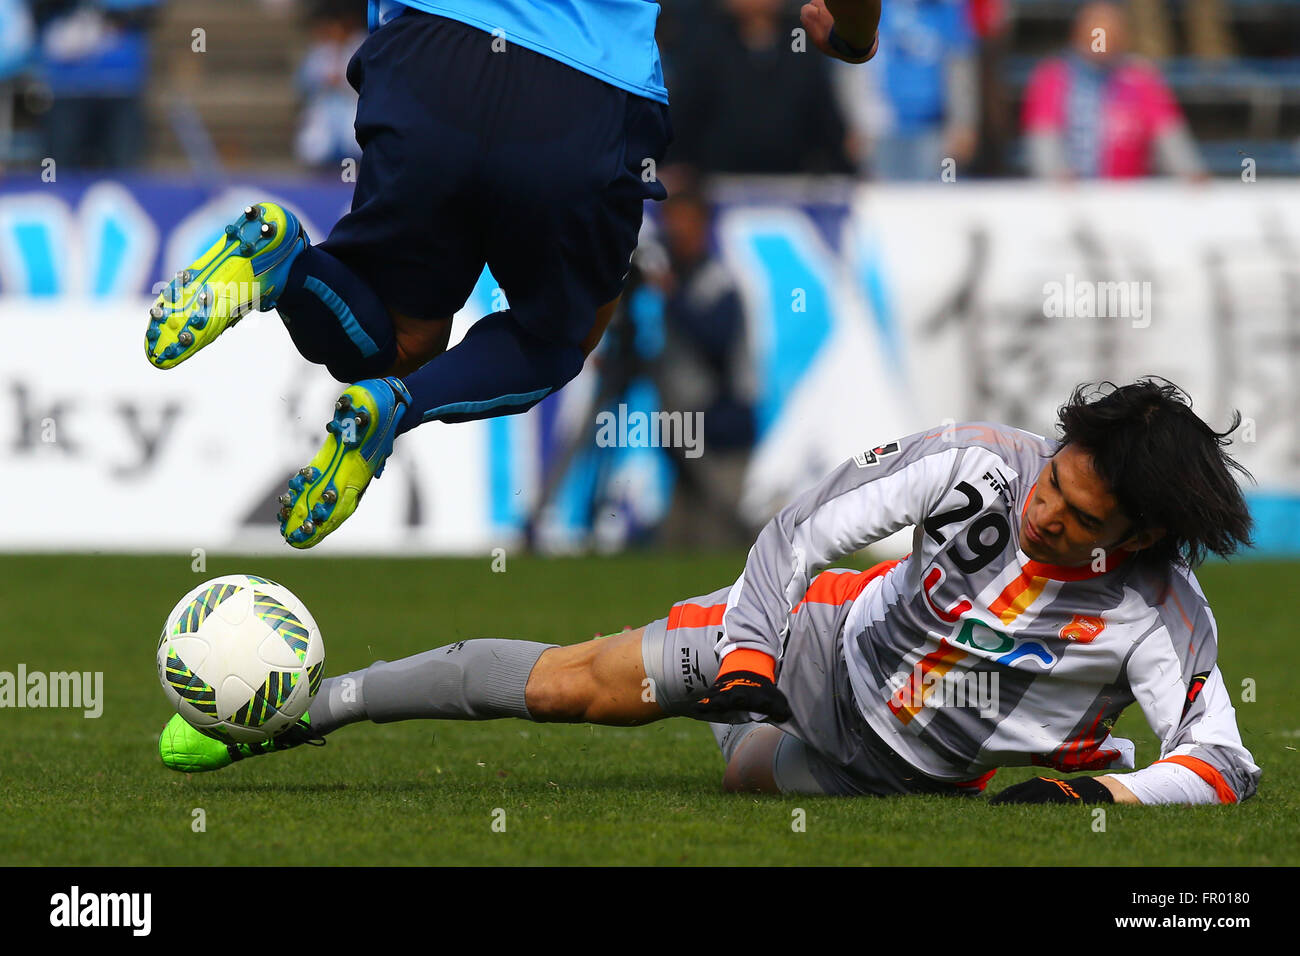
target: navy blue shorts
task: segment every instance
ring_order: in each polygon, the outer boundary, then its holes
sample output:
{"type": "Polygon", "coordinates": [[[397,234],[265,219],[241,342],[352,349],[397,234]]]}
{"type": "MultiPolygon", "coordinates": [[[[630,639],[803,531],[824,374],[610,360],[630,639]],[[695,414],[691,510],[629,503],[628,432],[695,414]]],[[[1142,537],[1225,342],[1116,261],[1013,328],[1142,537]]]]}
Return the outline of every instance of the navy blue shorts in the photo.
{"type": "Polygon", "coordinates": [[[514,44],[494,53],[492,35],[459,22],[412,10],[371,34],[350,61],[347,78],[360,95],[355,127],[362,154],[352,206],[320,246],[367,280],[390,310],[426,320],[450,317],[464,305],[486,263],[504,291],[515,319],[536,336],[577,345],[589,334],[598,308],[620,294],[641,225],[644,200],[667,198],[655,175],[672,136],[667,106],[615,87],[552,59],[514,44]]]}

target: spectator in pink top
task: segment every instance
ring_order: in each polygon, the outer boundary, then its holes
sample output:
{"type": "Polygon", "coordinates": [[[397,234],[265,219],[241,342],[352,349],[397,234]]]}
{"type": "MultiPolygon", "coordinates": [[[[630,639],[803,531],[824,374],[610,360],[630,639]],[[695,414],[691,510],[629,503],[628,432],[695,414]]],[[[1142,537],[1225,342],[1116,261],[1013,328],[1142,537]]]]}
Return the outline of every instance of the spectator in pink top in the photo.
{"type": "Polygon", "coordinates": [[[1082,7],[1076,19],[1071,47],[1063,56],[1041,63],[1027,85],[1023,114],[1029,168],[1033,176],[1060,179],[1087,178],[1124,179],[1160,173],[1198,179],[1206,174],[1179,107],[1154,64],[1127,55],[1127,25],[1124,11],[1110,2],[1094,2],[1082,7]]]}

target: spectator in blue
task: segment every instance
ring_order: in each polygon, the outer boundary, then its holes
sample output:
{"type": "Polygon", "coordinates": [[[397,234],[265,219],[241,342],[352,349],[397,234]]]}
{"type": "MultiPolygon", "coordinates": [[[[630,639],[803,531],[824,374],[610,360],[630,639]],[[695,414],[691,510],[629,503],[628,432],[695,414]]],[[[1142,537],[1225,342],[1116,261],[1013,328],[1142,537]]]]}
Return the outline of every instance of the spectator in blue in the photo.
{"type": "Polygon", "coordinates": [[[852,147],[862,175],[884,180],[940,180],[945,158],[955,161],[954,171],[964,166],[975,153],[980,109],[976,41],[964,0],[890,0],[882,5],[879,50],[870,70],[837,64],[837,93],[850,126],[852,147]]]}
{"type": "Polygon", "coordinates": [[[316,0],[311,10],[312,43],[297,73],[298,89],[303,99],[295,150],[298,159],[308,166],[338,170],[341,161],[348,158],[359,159],[362,154],[353,130],[359,96],[346,80],[348,61],[366,37],[365,5],[354,0],[316,0]]]}
{"type": "Polygon", "coordinates": [[[0,166],[12,158],[13,119],[17,77],[29,66],[34,45],[34,29],[27,3],[23,0],[0,0],[0,166]]]}
{"type": "Polygon", "coordinates": [[[34,44],[34,29],[27,3],[23,0],[0,0],[0,84],[10,80],[28,65],[34,44]]]}
{"type": "Polygon", "coordinates": [[[46,147],[50,157],[62,165],[74,168],[124,168],[138,165],[143,157],[145,142],[143,98],[148,72],[147,29],[158,0],[36,0],[35,8],[40,30],[40,60],[54,101],[45,116],[46,147]]]}

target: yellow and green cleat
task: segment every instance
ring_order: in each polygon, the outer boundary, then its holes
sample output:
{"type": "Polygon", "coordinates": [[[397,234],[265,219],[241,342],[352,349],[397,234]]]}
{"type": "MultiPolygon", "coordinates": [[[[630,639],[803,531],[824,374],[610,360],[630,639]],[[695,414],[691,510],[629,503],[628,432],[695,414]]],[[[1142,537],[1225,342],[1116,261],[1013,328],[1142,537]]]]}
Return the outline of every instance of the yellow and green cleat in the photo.
{"type": "Polygon", "coordinates": [[[151,308],[145,344],[148,360],[158,368],[169,369],[195,355],[252,310],[267,311],[273,307],[288,278],[289,271],[296,256],[309,242],[296,216],[273,203],[260,203],[248,206],[237,220],[225,227],[223,235],[200,258],[176,276],[151,308]]]}
{"type": "Polygon", "coordinates": [[[288,482],[288,491],[280,497],[280,531],[291,546],[302,549],[314,546],[339,527],[355,510],[371,479],[380,476],[393,445],[397,427],[409,405],[411,396],[399,378],[365,380],[347,388],[337,401],[334,418],[325,426],[329,437],[316,456],[288,482]]]}
{"type": "Polygon", "coordinates": [[[325,743],[324,737],[312,731],[308,714],[303,716],[297,723],[270,741],[256,744],[227,744],[204,734],[194,728],[177,712],[166,724],[159,738],[159,754],[165,766],[178,772],[191,773],[219,770],[238,760],[284,750],[306,743],[319,746],[325,743]]]}

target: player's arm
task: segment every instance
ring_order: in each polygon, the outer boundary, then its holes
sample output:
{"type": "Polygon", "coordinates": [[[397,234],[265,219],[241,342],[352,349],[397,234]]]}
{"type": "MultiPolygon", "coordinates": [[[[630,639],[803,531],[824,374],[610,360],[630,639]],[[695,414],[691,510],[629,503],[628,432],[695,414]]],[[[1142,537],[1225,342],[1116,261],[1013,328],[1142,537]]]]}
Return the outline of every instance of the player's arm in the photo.
{"type": "Polygon", "coordinates": [[[992,803],[1033,803],[1210,804],[1239,802],[1254,794],[1261,773],[1241,740],[1231,702],[1216,663],[1217,637],[1213,615],[1193,579],[1175,572],[1174,601],[1168,603],[1130,655],[1125,670],[1132,692],[1161,743],[1161,758],[1149,766],[1129,773],[1059,779],[1039,777],[1003,790],[992,803]]]}
{"type": "Polygon", "coordinates": [[[801,8],[801,21],[814,45],[826,55],[852,63],[863,63],[875,56],[878,45],[878,29],[881,12],[881,0],[811,0],[801,8]]]}
{"type": "MultiPolygon", "coordinates": [[[[834,561],[856,552],[903,528],[921,523],[951,487],[963,449],[945,438],[944,429],[936,428],[851,459],[776,515],[760,533],[747,558],[745,569],[730,593],[717,652],[722,660],[714,692],[735,673],[745,701],[776,701],[771,686],[788,635],[790,614],[803,597],[813,577],[834,561]]],[[[716,693],[709,696],[715,710],[745,710],[773,714],[769,708],[729,706],[741,697],[729,694],[718,702],[716,693]]]]}
{"type": "Polygon", "coordinates": [[[1174,596],[1182,606],[1146,636],[1130,656],[1126,669],[1133,692],[1151,727],[1161,741],[1161,758],[1150,766],[1134,772],[1111,776],[1111,782],[1123,786],[1139,803],[1237,803],[1254,794],[1261,774],[1241,739],[1230,697],[1217,664],[1217,631],[1214,618],[1193,578],[1176,573],[1174,596]]]}

